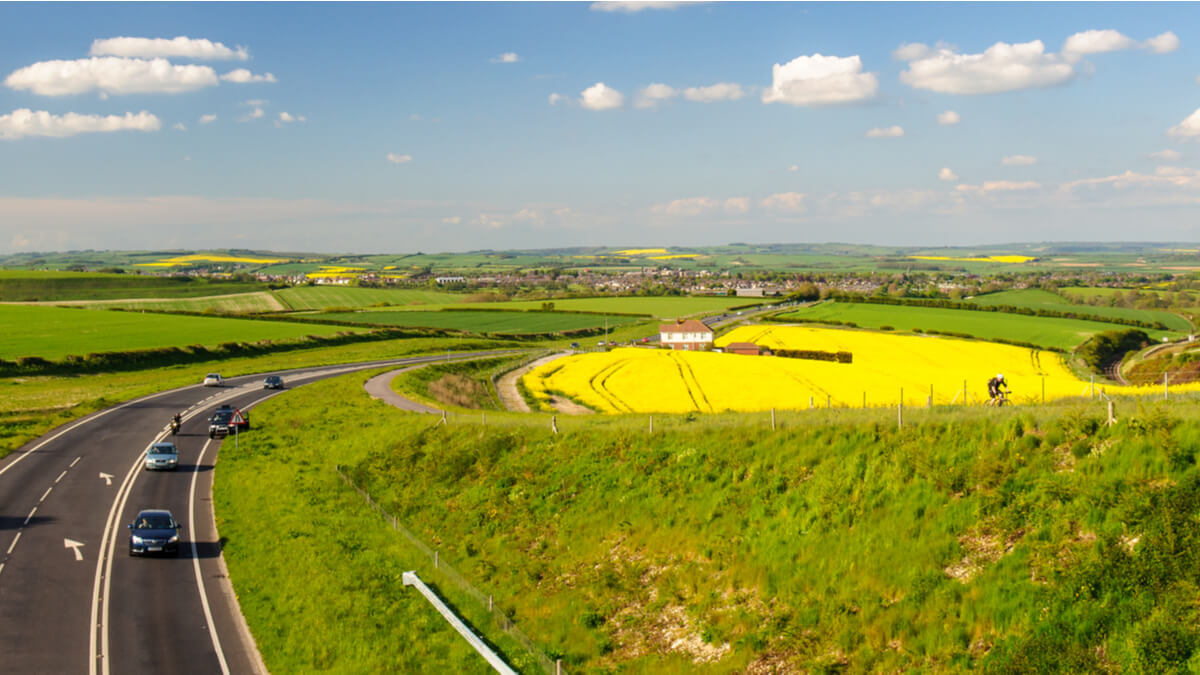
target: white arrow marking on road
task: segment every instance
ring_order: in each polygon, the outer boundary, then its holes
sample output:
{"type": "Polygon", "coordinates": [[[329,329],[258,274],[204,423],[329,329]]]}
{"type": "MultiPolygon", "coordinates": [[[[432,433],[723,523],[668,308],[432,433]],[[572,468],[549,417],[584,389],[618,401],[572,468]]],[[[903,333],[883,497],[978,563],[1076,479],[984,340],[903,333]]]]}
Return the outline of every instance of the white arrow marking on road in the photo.
{"type": "Polygon", "coordinates": [[[85,544],[69,539],[64,539],[64,548],[72,548],[74,552],[76,561],[82,561],[83,557],[79,548],[85,544]]]}
{"type": "Polygon", "coordinates": [[[112,480],[113,476],[102,472],[98,476],[106,481],[106,486],[112,486],[112,480]]]}

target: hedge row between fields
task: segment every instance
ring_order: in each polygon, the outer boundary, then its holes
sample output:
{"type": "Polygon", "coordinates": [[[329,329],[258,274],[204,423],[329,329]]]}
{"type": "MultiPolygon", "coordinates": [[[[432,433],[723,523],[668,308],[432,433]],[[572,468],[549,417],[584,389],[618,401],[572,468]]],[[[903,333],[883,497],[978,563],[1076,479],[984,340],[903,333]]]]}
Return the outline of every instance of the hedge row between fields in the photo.
{"type": "Polygon", "coordinates": [[[834,293],[829,298],[839,302],[901,306],[909,306],[974,311],[996,312],[1048,318],[1056,318],[1084,320],[1162,330],[1170,330],[1164,323],[1117,317],[1110,317],[1088,313],[1072,312],[1008,305],[986,305],[942,299],[900,298],[834,293]]]}

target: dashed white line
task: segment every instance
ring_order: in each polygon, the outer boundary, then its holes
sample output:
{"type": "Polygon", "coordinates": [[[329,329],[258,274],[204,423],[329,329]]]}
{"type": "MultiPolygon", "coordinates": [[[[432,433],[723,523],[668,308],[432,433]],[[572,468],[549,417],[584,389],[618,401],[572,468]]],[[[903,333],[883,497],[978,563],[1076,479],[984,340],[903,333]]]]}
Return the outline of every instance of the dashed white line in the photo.
{"type": "Polygon", "coordinates": [[[38,508],[35,506],[30,512],[22,525],[28,525],[38,508]]]}
{"type": "Polygon", "coordinates": [[[54,484],[58,484],[67,473],[65,469],[58,477],[54,482],[56,483],[54,484]]]}
{"type": "Polygon", "coordinates": [[[81,456],[75,459],[69,466],[69,468],[73,468],[82,458],[81,456]]]}
{"type": "Polygon", "coordinates": [[[0,573],[2,573],[5,565],[4,563],[0,563],[0,573]]]}
{"type": "Polygon", "coordinates": [[[42,496],[39,500],[39,503],[43,502],[50,493],[52,491],[53,487],[49,487],[42,496]]]}
{"type": "Polygon", "coordinates": [[[7,551],[6,555],[11,555],[20,537],[22,532],[19,530],[14,537],[14,538],[7,551]]]}

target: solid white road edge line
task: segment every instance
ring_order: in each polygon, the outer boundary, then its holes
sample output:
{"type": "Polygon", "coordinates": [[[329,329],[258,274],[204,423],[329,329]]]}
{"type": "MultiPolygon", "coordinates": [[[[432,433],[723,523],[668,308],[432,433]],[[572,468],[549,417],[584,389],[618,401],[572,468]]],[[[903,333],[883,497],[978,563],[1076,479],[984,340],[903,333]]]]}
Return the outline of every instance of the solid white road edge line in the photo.
{"type": "MultiPolygon", "coordinates": [[[[230,671],[218,636],[204,584],[201,570],[196,542],[197,531],[195,525],[195,499],[197,480],[199,473],[199,467],[213,439],[209,439],[203,446],[194,466],[190,488],[188,512],[189,516],[188,530],[190,537],[194,571],[203,610],[215,652],[216,652],[223,675],[229,675],[230,671]]],[[[219,547],[219,540],[213,544],[219,547]]]]}

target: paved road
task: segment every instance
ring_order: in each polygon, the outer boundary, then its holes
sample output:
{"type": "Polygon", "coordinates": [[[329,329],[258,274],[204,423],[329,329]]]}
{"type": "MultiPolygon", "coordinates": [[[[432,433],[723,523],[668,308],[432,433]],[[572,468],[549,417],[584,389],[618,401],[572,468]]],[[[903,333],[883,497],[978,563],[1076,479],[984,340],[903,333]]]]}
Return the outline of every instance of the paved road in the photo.
{"type": "MultiPolygon", "coordinates": [[[[249,409],[254,423],[253,405],[280,393],[261,390],[261,375],[229,379],[222,388],[187,387],[145,397],[94,414],[55,430],[0,461],[0,673],[249,673],[265,671],[225,573],[221,539],[214,525],[211,497],[213,471],[221,441],[207,438],[207,416],[222,402],[249,409]],[[127,556],[128,524],[142,508],[168,508],[183,525],[179,558],[152,559],[127,556]],[[170,434],[163,429],[172,414],[184,410],[183,431],[173,439],[180,449],[180,466],[177,472],[143,473],[140,460],[150,443],[170,434]]],[[[289,387],[360,369],[444,359],[438,356],[284,372],[289,387]]]]}

